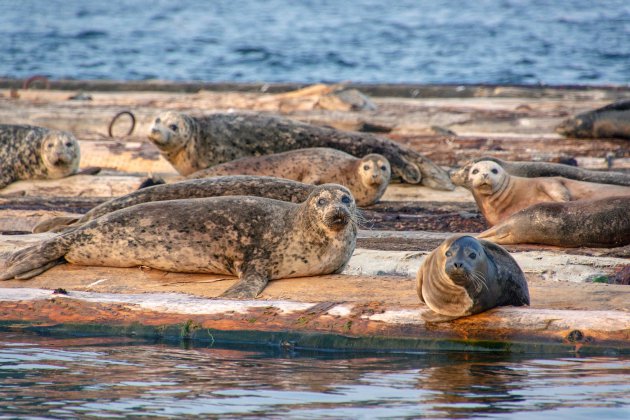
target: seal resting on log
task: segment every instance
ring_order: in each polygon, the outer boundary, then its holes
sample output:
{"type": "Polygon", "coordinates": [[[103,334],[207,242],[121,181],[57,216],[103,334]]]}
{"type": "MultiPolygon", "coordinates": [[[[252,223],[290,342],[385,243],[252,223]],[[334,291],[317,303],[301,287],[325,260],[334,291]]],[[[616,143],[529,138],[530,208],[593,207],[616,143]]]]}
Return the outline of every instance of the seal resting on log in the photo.
{"type": "Polygon", "coordinates": [[[493,243],[465,235],[456,235],[446,239],[442,244],[427,256],[417,273],[417,292],[421,302],[426,303],[432,312],[422,314],[423,319],[428,322],[443,322],[482,312],[498,306],[512,305],[517,306],[529,305],[530,301],[527,283],[523,272],[516,262],[505,249],[493,243]]]}
{"type": "Polygon", "coordinates": [[[58,179],[75,173],[78,168],[80,159],[80,149],[76,138],[68,132],[55,130],[29,125],[14,125],[0,124],[0,189],[18,180],[45,179],[58,179]]]}
{"type": "Polygon", "coordinates": [[[314,190],[315,186],[285,179],[261,176],[225,176],[211,178],[186,180],[170,184],[160,184],[140,189],[120,197],[109,200],[95,207],[81,217],[67,216],[60,216],[47,219],[36,225],[33,229],[33,233],[39,233],[49,231],[59,232],[71,227],[77,226],[104,215],[120,209],[143,203],[150,202],[237,195],[263,197],[296,203],[300,203],[306,200],[310,193],[314,190]]]}
{"type": "Polygon", "coordinates": [[[18,251],[10,256],[5,273],[0,274],[0,280],[15,278],[28,279],[41,273],[64,260],[79,265],[122,267],[145,266],[171,272],[231,274],[238,276],[240,280],[221,295],[230,298],[255,298],[271,279],[311,276],[334,273],[342,270],[354,251],[357,235],[355,202],[348,190],[340,185],[326,184],[316,187],[304,203],[297,204],[258,197],[237,196],[204,198],[145,203],[112,212],[36,245],[18,251]]]}
{"type": "Polygon", "coordinates": [[[358,206],[368,206],[377,202],[383,195],[389,183],[391,175],[390,164],[384,156],[376,154],[369,154],[360,159],[339,150],[328,148],[305,148],[275,154],[244,158],[220,164],[194,173],[187,178],[193,179],[232,175],[261,175],[279,177],[316,185],[328,183],[340,184],[348,188],[353,195],[358,206]]]}
{"type": "Polygon", "coordinates": [[[539,244],[566,247],[604,247],[609,248],[630,245],[630,197],[625,197],[613,197],[596,200],[585,200],[569,202],[556,202],[540,203],[524,209],[514,214],[499,224],[479,234],[478,238],[484,239],[500,244],[539,244]]]}
{"type": "Polygon", "coordinates": [[[630,139],[630,100],[622,100],[591,111],[585,112],[565,120],[556,127],[555,131],[563,136],[577,138],[615,138],[630,139]]]}
{"type": "Polygon", "coordinates": [[[157,116],[148,137],[181,175],[188,175],[211,166],[244,157],[263,155],[310,147],[328,147],[343,151],[359,158],[372,153],[381,154],[389,160],[393,173],[409,183],[418,183],[434,189],[453,190],[454,188],[446,172],[424,156],[389,139],[371,134],[343,131],[328,127],[312,125],[281,117],[262,114],[244,113],[215,113],[200,117],[169,111],[157,116]]]}

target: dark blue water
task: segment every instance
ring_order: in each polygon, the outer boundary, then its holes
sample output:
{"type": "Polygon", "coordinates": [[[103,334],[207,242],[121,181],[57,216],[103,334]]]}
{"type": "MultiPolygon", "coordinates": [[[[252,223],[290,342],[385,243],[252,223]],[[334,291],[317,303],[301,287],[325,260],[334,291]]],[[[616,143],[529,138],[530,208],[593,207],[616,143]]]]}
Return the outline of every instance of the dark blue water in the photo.
{"type": "Polygon", "coordinates": [[[287,418],[500,418],[533,419],[541,418],[580,419],[630,418],[630,359],[621,357],[589,357],[526,358],[507,355],[447,353],[378,356],[274,351],[268,348],[210,348],[124,341],[104,338],[52,338],[0,332],[0,418],[56,418],[133,417],[190,418],[199,416],[287,418]]]}
{"type": "Polygon", "coordinates": [[[62,0],[0,0],[0,76],[22,78],[38,73],[57,78],[114,79],[135,80],[158,78],[168,80],[303,82],[335,81],[374,82],[534,84],[626,84],[630,82],[630,0],[583,0],[561,1],[533,0],[472,1],[448,0],[359,0],[355,1],[321,0],[284,1],[280,0],[202,0],[181,2],[169,0],[105,1],[62,0]]]}

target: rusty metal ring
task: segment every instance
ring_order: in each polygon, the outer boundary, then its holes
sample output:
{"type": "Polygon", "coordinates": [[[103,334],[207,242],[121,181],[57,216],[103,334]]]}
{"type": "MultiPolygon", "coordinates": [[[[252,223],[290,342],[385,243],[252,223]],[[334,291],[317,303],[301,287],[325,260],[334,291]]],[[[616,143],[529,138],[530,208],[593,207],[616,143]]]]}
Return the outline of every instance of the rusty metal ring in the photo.
{"type": "Polygon", "coordinates": [[[131,126],[126,136],[128,136],[132,134],[135,128],[136,122],[136,120],[134,114],[130,111],[126,110],[118,113],[113,117],[109,125],[108,130],[109,137],[114,137],[112,131],[114,124],[119,117],[123,115],[129,115],[131,119],[131,126]]]}
{"type": "Polygon", "coordinates": [[[23,83],[22,89],[25,90],[29,88],[30,84],[34,82],[35,81],[43,81],[46,89],[50,89],[50,83],[47,77],[42,75],[34,75],[25,80],[23,83]]]}

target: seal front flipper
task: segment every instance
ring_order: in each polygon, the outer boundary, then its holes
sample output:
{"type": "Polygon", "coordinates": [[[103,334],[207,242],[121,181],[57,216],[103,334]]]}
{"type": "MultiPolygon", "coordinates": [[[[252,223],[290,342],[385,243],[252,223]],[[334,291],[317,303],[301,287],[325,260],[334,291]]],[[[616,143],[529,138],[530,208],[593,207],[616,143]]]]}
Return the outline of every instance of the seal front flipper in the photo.
{"type": "Polygon", "coordinates": [[[34,226],[32,232],[35,233],[49,232],[50,231],[54,232],[58,232],[65,229],[79,221],[81,217],[67,216],[59,216],[46,219],[34,226]]]}
{"type": "Polygon", "coordinates": [[[421,318],[428,323],[438,323],[451,321],[457,319],[462,317],[460,316],[453,316],[443,315],[435,312],[431,310],[427,310],[421,314],[421,318]]]}
{"type": "Polygon", "coordinates": [[[7,271],[0,275],[0,280],[7,280],[15,278],[20,279],[29,279],[62,262],[64,256],[68,250],[68,246],[63,236],[57,236],[38,245],[31,246],[18,251],[11,255],[6,264],[7,271]]]}
{"type": "Polygon", "coordinates": [[[259,273],[253,271],[249,271],[244,273],[239,281],[238,281],[226,291],[219,296],[222,298],[245,299],[254,299],[259,295],[266,286],[269,280],[268,276],[259,274],[259,273]]]}

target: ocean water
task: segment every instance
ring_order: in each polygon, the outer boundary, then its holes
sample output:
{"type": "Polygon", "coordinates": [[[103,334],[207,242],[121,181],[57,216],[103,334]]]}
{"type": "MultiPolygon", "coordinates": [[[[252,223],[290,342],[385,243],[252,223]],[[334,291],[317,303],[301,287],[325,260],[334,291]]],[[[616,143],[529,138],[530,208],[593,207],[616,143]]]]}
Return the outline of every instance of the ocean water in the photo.
{"type": "Polygon", "coordinates": [[[607,84],[630,84],[630,2],[626,0],[583,0],[561,1],[531,0],[482,0],[467,2],[456,0],[402,0],[391,2],[376,0],[341,1],[335,0],[193,0],[182,2],[167,0],[119,0],[97,1],[71,0],[0,0],[0,77],[24,78],[36,74],[57,78],[138,80],[143,79],[268,82],[321,82],[344,81],[384,83],[607,84]]]}
{"type": "Polygon", "coordinates": [[[214,348],[150,343],[112,338],[54,338],[0,331],[0,418],[199,418],[210,417],[233,418],[422,418],[607,419],[630,419],[630,357],[520,357],[513,355],[457,353],[427,353],[391,355],[291,352],[268,348],[214,348]]]}

